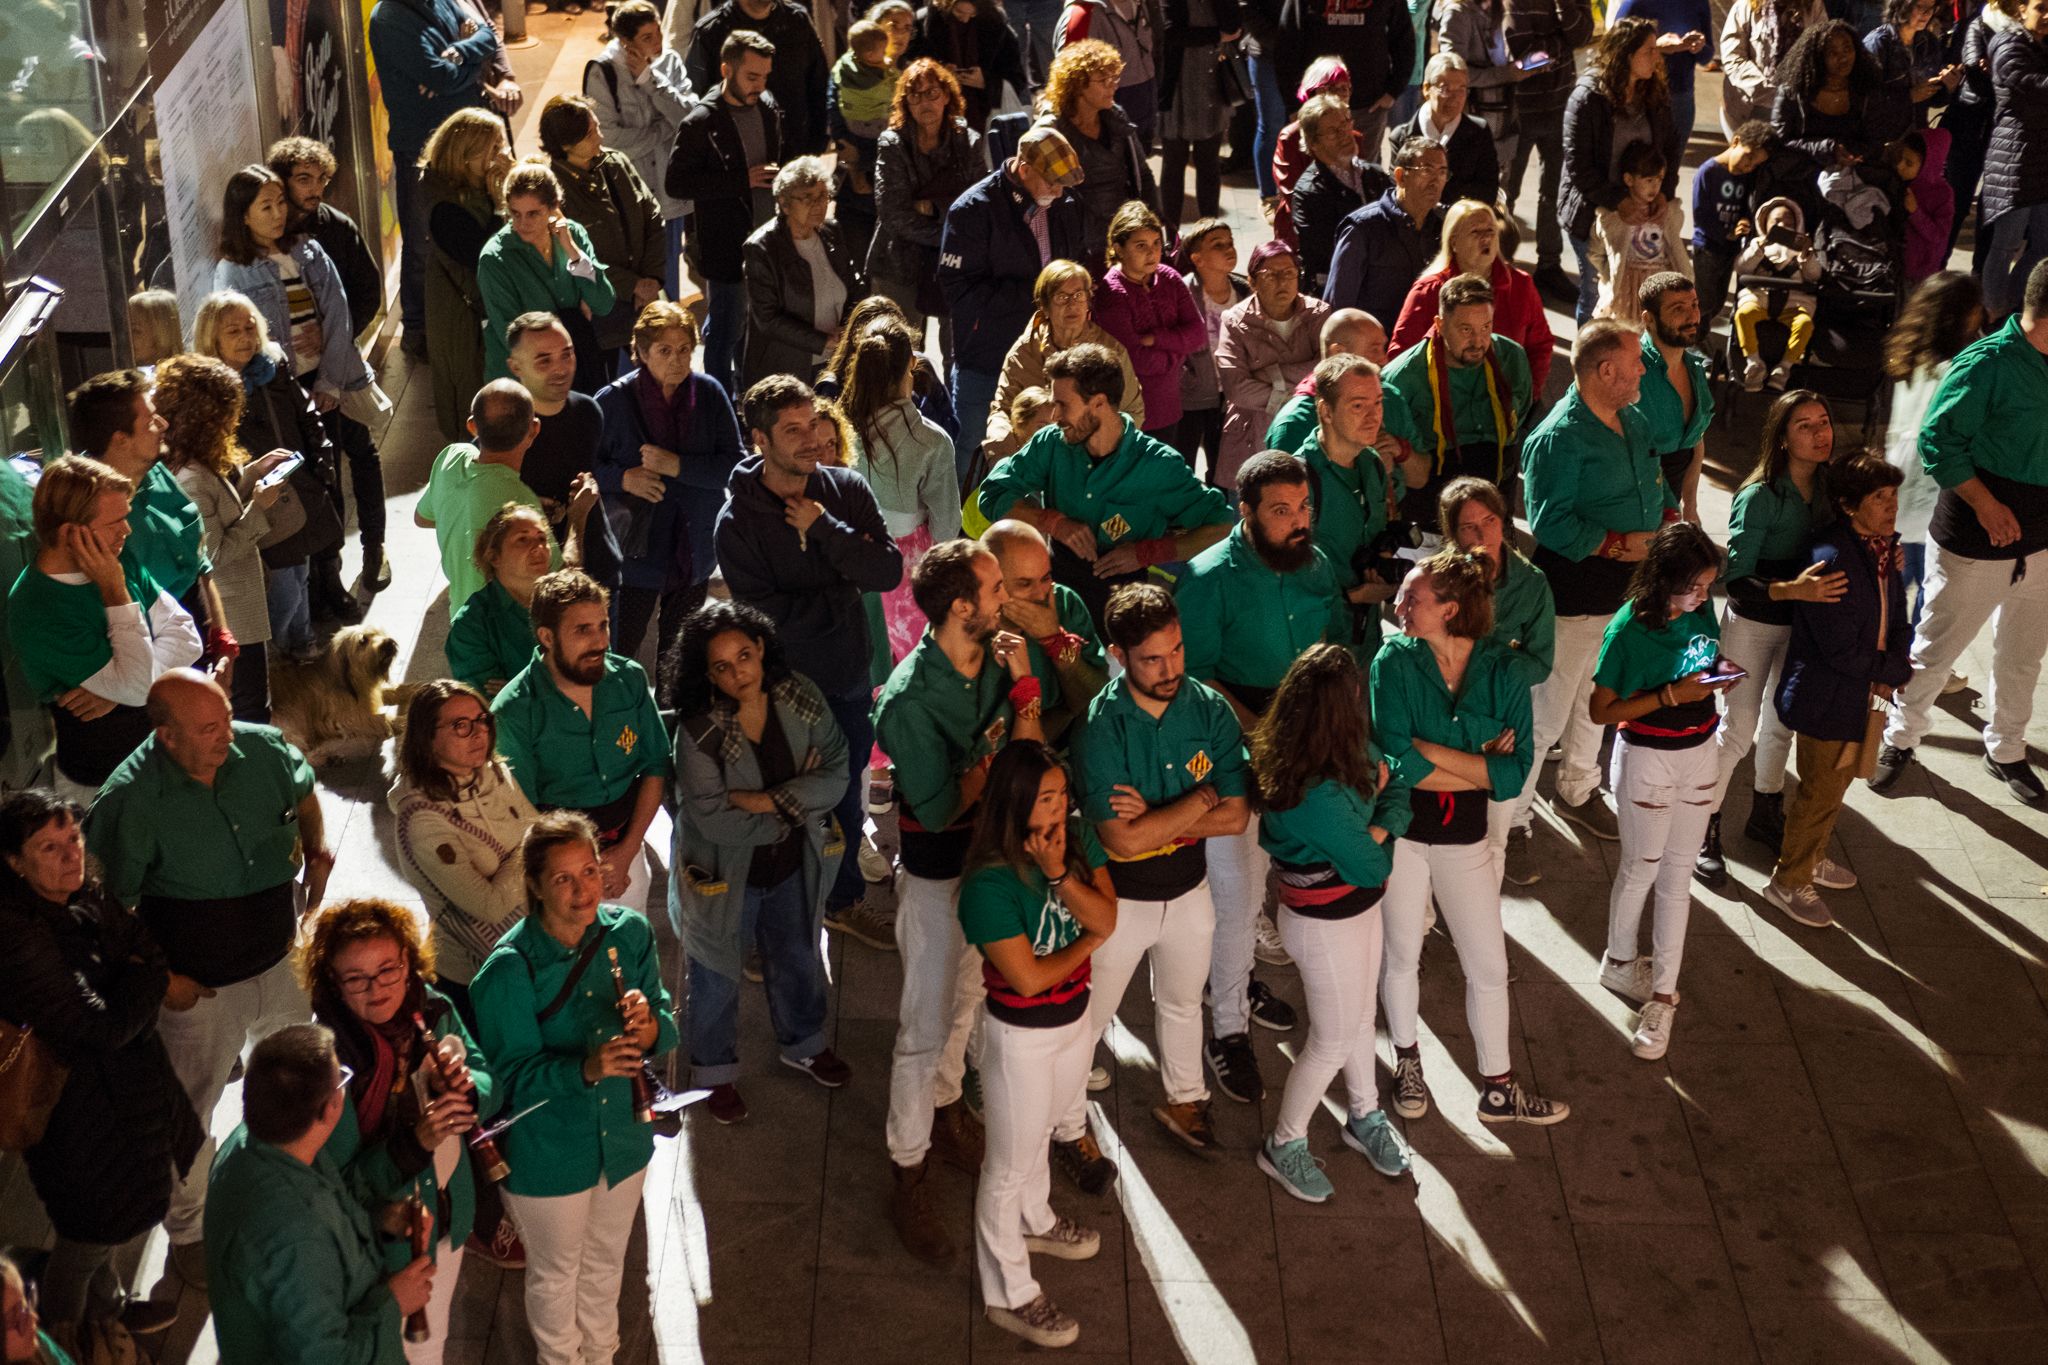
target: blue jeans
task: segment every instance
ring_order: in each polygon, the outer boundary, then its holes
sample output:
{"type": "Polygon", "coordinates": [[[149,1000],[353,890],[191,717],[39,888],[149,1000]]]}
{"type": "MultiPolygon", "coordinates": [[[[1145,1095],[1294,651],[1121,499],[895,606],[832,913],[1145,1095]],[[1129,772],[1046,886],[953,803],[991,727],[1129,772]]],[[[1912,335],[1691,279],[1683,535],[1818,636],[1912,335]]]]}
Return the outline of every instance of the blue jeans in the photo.
{"type": "Polygon", "coordinates": [[[680,300],[683,275],[681,264],[684,241],[684,219],[680,216],[666,222],[667,245],[664,266],[664,286],[670,300],[680,300]]]}
{"type": "MultiPolygon", "coordinates": [[[[819,947],[813,935],[803,892],[803,876],[800,870],[772,888],[746,887],[740,929],[741,952],[758,944],[771,1024],[783,1058],[797,1062],[824,1051],[823,1026],[827,1010],[826,987],[819,947]]],[[[693,958],[688,961],[690,1085],[700,1088],[732,1083],[739,1076],[738,1049],[739,981],[717,973],[693,958]]]]}
{"type": "Polygon", "coordinates": [[[842,693],[826,695],[828,706],[846,739],[849,773],[847,791],[833,810],[846,841],[846,851],[826,900],[827,911],[838,911],[856,902],[865,892],[857,854],[864,831],[867,772],[875,738],[871,715],[873,688],[864,686],[842,693]]]}
{"type": "Polygon", "coordinates": [[[424,289],[428,235],[423,203],[419,195],[420,170],[416,166],[418,151],[394,155],[394,191],[401,236],[401,252],[399,297],[401,317],[408,343],[424,343],[425,319],[424,289]]]}
{"type": "Polygon", "coordinates": [[[1575,308],[1575,321],[1582,327],[1591,317],[1597,302],[1598,285],[1590,255],[1590,242],[1588,238],[1571,235],[1568,239],[1577,260],[1578,296],[1575,308]]]}
{"type": "Polygon", "coordinates": [[[1998,218],[1992,228],[1992,248],[1985,275],[1985,304],[1993,322],[1998,322],[2021,307],[2027,275],[2036,263],[2048,255],[2048,201],[2010,209],[1998,218]]]}
{"type": "Polygon", "coordinates": [[[978,454],[985,437],[990,405],[996,393],[1000,377],[997,373],[962,368],[956,363],[951,366],[950,386],[961,433],[955,449],[956,469],[963,498],[973,493],[967,482],[970,467],[978,454]]]}
{"type": "Polygon", "coordinates": [[[1053,56],[1053,44],[1058,24],[1064,5],[1064,0],[1011,0],[1004,8],[1026,59],[1027,75],[1041,82],[1047,78],[1053,56]]]}
{"type": "Polygon", "coordinates": [[[310,570],[308,561],[286,568],[266,569],[266,598],[275,649],[283,652],[296,653],[312,649],[315,644],[311,621],[309,587],[310,570]]]}
{"type": "Polygon", "coordinates": [[[1288,121],[1288,103],[1280,88],[1277,67],[1269,56],[1248,56],[1248,63],[1254,90],[1256,122],[1253,158],[1258,191],[1262,198],[1274,197],[1278,191],[1272,168],[1273,155],[1279,134],[1288,121]]]}
{"type": "Polygon", "coordinates": [[[745,333],[748,302],[745,282],[707,280],[705,284],[707,312],[704,334],[704,372],[721,384],[738,410],[743,395],[735,390],[735,370],[745,333]]]}

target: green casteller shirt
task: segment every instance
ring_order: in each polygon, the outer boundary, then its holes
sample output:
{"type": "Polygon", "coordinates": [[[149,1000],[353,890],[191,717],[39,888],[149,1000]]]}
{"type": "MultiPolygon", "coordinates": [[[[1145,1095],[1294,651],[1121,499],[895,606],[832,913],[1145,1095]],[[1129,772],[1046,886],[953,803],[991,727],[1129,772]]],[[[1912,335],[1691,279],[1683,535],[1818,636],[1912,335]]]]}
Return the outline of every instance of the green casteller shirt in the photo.
{"type": "Polygon", "coordinates": [[[1805,565],[1814,530],[1832,517],[1824,466],[1816,471],[1811,499],[1802,495],[1788,473],[1769,483],[1747,483],[1738,489],[1732,501],[1727,551],[1720,582],[1726,583],[1760,573],[1759,565],[1796,561],[1797,565],[1783,576],[1795,576],[1805,565]]]}
{"type": "MultiPolygon", "coordinates": [[[[893,670],[874,705],[873,716],[878,742],[892,760],[895,789],[911,816],[924,830],[936,832],[952,826],[961,816],[959,777],[1002,747],[1012,730],[1016,716],[1008,698],[1014,681],[992,650],[984,650],[981,671],[970,680],[955,668],[928,627],[918,643],[893,670]]],[[[1048,682],[1041,652],[1032,654],[1032,667],[1041,680],[1041,709],[1056,701],[1056,689],[1048,682]]]]}
{"type": "Polygon", "coordinates": [[[1590,412],[1574,383],[1560,402],[1537,424],[1524,443],[1522,459],[1530,523],[1537,542],[1568,560],[1585,560],[1597,552],[1609,532],[1656,531],[1663,522],[1665,510],[1678,508],[1677,494],[1666,483],[1650,439],[1647,419],[1633,406],[1618,413],[1623,430],[1619,435],[1590,412]]]}
{"type": "MultiPolygon", "coordinates": [[[[106,608],[98,588],[88,582],[68,583],[37,570],[32,559],[15,580],[7,596],[7,632],[17,665],[37,701],[46,702],[86,681],[114,659],[106,608]]],[[[147,634],[151,610],[159,596],[159,587],[146,570],[123,560],[124,576],[132,601],[147,634]]]]}
{"type": "Polygon", "coordinates": [[[1233,515],[1225,494],[1202,484],[1178,452],[1141,432],[1128,414],[1121,414],[1125,433],[1115,450],[1099,461],[1090,456],[1085,445],[1068,445],[1056,423],[1048,426],[995,466],[979,489],[982,512],[992,521],[1005,517],[1022,497],[1094,527],[1098,550],[1163,537],[1176,532],[1229,523],[1233,515]]]}
{"type": "Polygon", "coordinates": [[[389,1273],[366,1207],[349,1190],[331,1154],[323,1148],[310,1165],[249,1135],[240,1125],[222,1145],[212,1167],[205,1205],[204,1240],[213,1323],[221,1361],[292,1362],[296,1365],[404,1365],[401,1314],[385,1282],[389,1273]]]}
{"type": "Polygon", "coordinates": [[[1281,575],[1263,562],[1241,522],[1225,539],[1197,554],[1180,580],[1176,595],[1183,626],[1187,675],[1193,678],[1262,689],[1276,688],[1295,659],[1312,644],[1328,641],[1347,644],[1350,633],[1348,609],[1339,590],[1336,569],[1318,546],[1306,568],[1281,575]]]}
{"type": "MultiPolygon", "coordinates": [[[[1383,373],[1387,409],[1401,408],[1418,437],[1414,443],[1434,474],[1441,474],[1435,457],[1437,396],[1430,383],[1426,344],[1417,342],[1391,361],[1383,373]]],[[[1487,391],[1487,370],[1484,363],[1466,368],[1447,366],[1452,405],[1452,425],[1462,444],[1503,444],[1487,391]]],[[[1531,372],[1524,347],[1511,339],[1495,334],[1491,342],[1510,391],[1501,396],[1517,432],[1523,430],[1534,400],[1531,372]]]]}
{"type": "MultiPolygon", "coordinates": [[[[519,503],[544,512],[541,499],[507,466],[482,460],[477,446],[459,442],[444,447],[434,458],[426,485],[417,502],[416,513],[433,523],[443,569],[449,585],[449,608],[452,614],[485,586],[486,576],[473,559],[477,536],[491,517],[509,503],[519,503]]],[[[561,552],[551,537],[551,570],[562,567],[561,552]]]]}
{"type": "Polygon", "coordinates": [[[1606,628],[1593,680],[1624,698],[1709,669],[1719,654],[1718,622],[1710,603],[1678,617],[1655,629],[1637,620],[1632,599],[1616,613],[1606,628]]]}
{"type": "Polygon", "coordinates": [[[1337,464],[1325,451],[1319,426],[1296,452],[1309,466],[1314,494],[1313,540],[1329,559],[1341,588],[1348,591],[1363,581],[1353,562],[1358,547],[1371,544],[1387,528],[1386,497],[1387,475],[1375,451],[1361,451],[1350,467],[1337,464]]]}
{"type": "Polygon", "coordinates": [[[1297,865],[1329,864],[1343,881],[1358,888],[1382,887],[1391,873],[1394,842],[1407,831],[1411,816],[1406,783],[1392,775],[1386,787],[1372,799],[1352,787],[1321,779],[1308,786],[1299,804],[1286,810],[1265,809],[1258,822],[1260,846],[1273,858],[1297,865]],[[1388,832],[1385,844],[1373,839],[1368,830],[1375,825],[1388,832]]]}
{"type": "Polygon", "coordinates": [[[1109,800],[1118,784],[1133,787],[1153,808],[1173,802],[1206,783],[1225,799],[1246,796],[1248,778],[1244,739],[1234,711],[1220,694],[1189,675],[1157,720],[1140,706],[1131,692],[1128,675],[1120,673],[1097,695],[1073,744],[1081,809],[1087,820],[1097,824],[1117,819],[1109,800]]]}
{"type": "Polygon", "coordinates": [[[1999,329],[1962,350],[1951,363],[1933,395],[1920,430],[1919,448],[1924,468],[1943,489],[1952,488],[1983,472],[2031,485],[2048,485],[2048,360],[2027,340],[2016,314],[1999,329]]]}
{"type": "Polygon", "coordinates": [[[528,665],[536,647],[530,613],[493,578],[452,614],[446,646],[449,675],[490,695],[492,684],[506,684],[528,665]]]}
{"type": "MultiPolygon", "coordinates": [[[[1307,438],[1320,427],[1314,393],[1297,393],[1289,399],[1268,427],[1262,449],[1298,454],[1307,438]]],[[[1418,444],[1413,422],[1403,404],[1389,401],[1383,405],[1382,430],[1406,442],[1412,447],[1418,444]]]]}
{"type": "Polygon", "coordinates": [[[1456,696],[1451,695],[1430,645],[1404,633],[1389,637],[1374,658],[1371,669],[1371,696],[1375,741],[1403,785],[1411,788],[1436,770],[1413,746],[1418,738],[1464,752],[1477,752],[1508,727],[1515,732],[1515,748],[1508,754],[1484,754],[1490,786],[1487,799],[1506,802],[1520,795],[1534,761],[1534,727],[1530,690],[1518,675],[1509,649],[1487,637],[1475,642],[1456,696]]]}
{"type": "Polygon", "coordinates": [[[314,789],[314,770],[276,728],[235,721],[228,757],[208,787],[194,780],[169,756],[154,733],[114,770],[87,814],[86,833],[89,850],[100,863],[107,891],[132,907],[143,893],[188,900],[234,898],[269,889],[295,878],[300,864],[298,806],[314,789]]]}
{"type": "Polygon", "coordinates": [[[177,600],[186,597],[201,574],[212,573],[211,561],[204,552],[204,518],[164,463],[153,463],[136,488],[129,514],[131,533],[120,556],[131,580],[141,571],[177,600]]]}
{"type": "Polygon", "coordinates": [[[608,1076],[592,1087],[583,1080],[582,1063],[605,1041],[620,1034],[622,1021],[606,949],[616,948],[625,984],[644,993],[659,1031],[649,1057],[671,1052],[679,1041],[672,1001],[662,981],[651,926],[640,912],[607,903],[573,950],[547,931],[538,915],[521,919],[499,942],[470,984],[480,1038],[502,1090],[501,1107],[514,1115],[541,1101],[547,1102],[508,1129],[500,1144],[512,1171],[503,1186],[512,1193],[530,1197],[564,1196],[623,1181],[646,1167],[654,1150],[653,1126],[635,1120],[630,1079],[608,1076]],[[536,1017],[561,992],[579,952],[594,934],[604,938],[562,1008],[544,1022],[536,1017]]]}
{"type": "Polygon", "coordinates": [[[1680,396],[1670,379],[1666,363],[1652,333],[1644,332],[1641,347],[1645,369],[1636,409],[1646,418],[1652,447],[1659,455],[1693,450],[1704,437],[1715,413],[1714,400],[1708,377],[1708,358],[1697,348],[1685,348],[1681,360],[1689,375],[1694,404],[1692,416],[1688,419],[1680,396]]]}
{"type": "Polygon", "coordinates": [[[1556,613],[1553,593],[1543,572],[1510,545],[1505,547],[1506,576],[1495,585],[1493,629],[1487,638],[1508,648],[1509,666],[1523,685],[1534,687],[1547,679],[1554,667],[1556,613]]]}
{"type": "Polygon", "coordinates": [[[540,808],[564,807],[590,811],[620,800],[639,779],[649,776],[664,777],[669,773],[669,738],[642,667],[635,660],[607,653],[605,672],[594,687],[589,715],[557,688],[541,650],[536,645],[525,668],[514,676],[491,704],[498,723],[498,752],[505,758],[522,790],[540,808]]]}
{"type": "Polygon", "coordinates": [[[1079,594],[1065,584],[1055,583],[1053,587],[1053,603],[1060,628],[1082,639],[1080,659],[1094,669],[1107,671],[1107,661],[1105,648],[1091,615],[1079,594]]]}

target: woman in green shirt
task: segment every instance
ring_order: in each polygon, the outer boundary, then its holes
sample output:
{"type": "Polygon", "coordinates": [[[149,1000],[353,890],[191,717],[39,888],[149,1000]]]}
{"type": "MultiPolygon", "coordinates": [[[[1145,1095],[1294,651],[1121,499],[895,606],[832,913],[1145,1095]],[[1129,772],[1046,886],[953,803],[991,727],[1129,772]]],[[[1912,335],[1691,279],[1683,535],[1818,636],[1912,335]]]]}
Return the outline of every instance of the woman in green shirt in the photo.
{"type": "Polygon", "coordinates": [[[1597,661],[1589,713],[1594,724],[1618,726],[1610,763],[1619,826],[1619,867],[1610,896],[1608,942],[1600,983],[1643,1005],[1631,1048],[1641,1059],[1656,1060],[1667,1052],[1678,997],[1677,983],[1690,904],[1690,857],[1698,849],[1710,817],[1715,778],[1716,695],[1743,676],[1719,655],[1719,631],[1711,610],[1711,590],[1721,567],[1721,553],[1700,527],[1680,521],[1657,531],[1632,578],[1627,598],[1608,626],[1597,661]],[[1654,885],[1656,896],[1652,958],[1640,956],[1638,944],[1644,905],[1654,885]]]}
{"type": "Polygon", "coordinates": [[[1296,1199],[1324,1203],[1335,1191],[1308,1148],[1306,1129],[1332,1080],[1342,1071],[1350,1104],[1341,1137],[1390,1179],[1408,1171],[1409,1153],[1377,1098],[1374,1018],[1382,948],[1381,897],[1392,868],[1392,841],[1409,828],[1408,789],[1368,752],[1362,676],[1348,648],[1326,643],[1311,646],[1291,665],[1249,740],[1249,753],[1263,815],[1258,835],[1278,877],[1280,938],[1300,970],[1309,1016],[1309,1034],[1285,1084],[1276,1124],[1258,1154],[1258,1165],[1296,1199]]]}
{"type": "Polygon", "coordinates": [[[483,588],[461,604],[452,615],[446,647],[450,675],[494,699],[507,682],[531,663],[536,642],[528,609],[537,580],[551,569],[553,545],[544,513],[523,503],[508,503],[491,516],[478,533],[473,560],[487,580],[483,588]]]}
{"type": "Polygon", "coordinates": [[[503,191],[506,222],[484,246],[476,263],[476,279],[485,310],[484,379],[507,377],[508,324],[530,311],[553,312],[569,331],[576,350],[575,392],[594,394],[610,380],[608,357],[599,347],[593,320],[608,315],[617,300],[585,228],[561,214],[562,190],[554,174],[545,163],[521,161],[506,173],[503,191]]]}
{"type": "Polygon", "coordinates": [[[1067,775],[1051,748],[1036,740],[1012,739],[992,762],[964,864],[957,909],[965,939],[982,953],[986,998],[980,1067],[986,1142],[975,1202],[976,1260],[988,1321],[1042,1347],[1065,1347],[1079,1338],[1079,1325],[1054,1304],[1030,1273],[1029,1252],[1078,1261],[1098,1254],[1101,1235],[1053,1212],[1048,1201],[1051,1139],[1056,1121],[1083,1091],[1092,1049],[1089,1006],[1092,955],[1115,929],[1117,900],[1094,829],[1074,811],[1067,775]]]}

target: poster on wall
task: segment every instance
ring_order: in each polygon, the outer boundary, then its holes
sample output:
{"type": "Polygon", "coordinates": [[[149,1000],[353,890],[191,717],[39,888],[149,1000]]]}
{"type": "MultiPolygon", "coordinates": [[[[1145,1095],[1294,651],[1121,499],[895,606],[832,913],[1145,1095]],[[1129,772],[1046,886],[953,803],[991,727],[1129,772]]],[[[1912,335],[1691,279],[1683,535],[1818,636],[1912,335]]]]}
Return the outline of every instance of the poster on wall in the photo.
{"type": "Polygon", "coordinates": [[[188,43],[159,86],[154,100],[159,140],[164,149],[163,176],[172,261],[181,315],[191,319],[211,287],[218,243],[221,188],[235,169],[261,158],[263,147],[247,19],[240,3],[222,4],[188,43]]]}
{"type": "MultiPolygon", "coordinates": [[[[355,145],[354,111],[349,92],[345,26],[353,22],[357,7],[346,0],[268,0],[271,22],[273,75],[281,126],[286,134],[306,136],[327,145],[344,158],[355,145]]],[[[336,208],[361,221],[358,187],[353,173],[340,173],[331,182],[326,197],[336,208]]]]}

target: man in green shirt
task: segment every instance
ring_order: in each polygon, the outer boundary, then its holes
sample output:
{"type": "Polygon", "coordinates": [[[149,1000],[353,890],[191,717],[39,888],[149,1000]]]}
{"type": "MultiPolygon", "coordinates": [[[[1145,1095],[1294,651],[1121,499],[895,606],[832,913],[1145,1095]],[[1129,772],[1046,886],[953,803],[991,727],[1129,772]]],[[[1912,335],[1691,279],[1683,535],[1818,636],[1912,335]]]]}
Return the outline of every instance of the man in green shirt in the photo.
{"type": "Polygon", "coordinates": [[[1507,490],[1518,473],[1514,447],[1533,406],[1533,388],[1527,355],[1519,343],[1493,332],[1494,298],[1489,281],[1475,275],[1459,275],[1446,282],[1439,294],[1439,313],[1422,342],[1405,350],[1383,372],[1391,407],[1403,408],[1419,438],[1422,465],[1410,479],[1402,507],[1407,518],[1427,525],[1435,520],[1440,491],[1451,479],[1464,475],[1480,476],[1507,490]]]}
{"type": "MultiPolygon", "coordinates": [[[[477,444],[455,443],[444,447],[436,456],[414,512],[415,524],[435,531],[441,562],[449,584],[448,603],[451,614],[486,584],[474,557],[476,538],[490,518],[508,503],[523,503],[547,516],[541,498],[520,479],[521,465],[540,429],[530,393],[515,380],[501,379],[486,383],[474,396],[468,426],[477,444]]],[[[558,548],[551,554],[551,568],[561,568],[566,559],[558,548]]]]}
{"type": "Polygon", "coordinates": [[[903,839],[895,932],[902,959],[902,988],[890,1081],[887,1139],[894,1172],[892,1218],[907,1249],[923,1260],[944,1262],[952,1247],[926,1180],[930,1153],[971,1174],[979,1169],[984,1135],[961,1097],[967,1047],[982,998],[979,955],[966,943],[955,907],[972,820],[994,753],[1011,738],[1041,739],[1039,680],[1031,674],[1028,641],[1002,626],[1007,592],[997,559],[978,543],[964,539],[944,542],[925,552],[912,571],[912,596],[930,624],[919,642],[894,669],[874,706],[876,737],[892,762],[903,839]]]}
{"type": "MultiPolygon", "coordinates": [[[[1320,359],[1346,354],[1362,356],[1383,370],[1387,363],[1389,341],[1386,329],[1372,314],[1357,308],[1336,309],[1325,319],[1320,336],[1320,359]]],[[[1265,432],[1264,449],[1296,453],[1318,425],[1314,372],[1304,378],[1265,432]]],[[[1385,463],[1391,467],[1413,447],[1416,436],[1405,410],[1398,405],[1387,405],[1382,415],[1381,432],[1377,443],[1385,463]]]]}
{"type": "Polygon", "coordinates": [[[491,705],[497,724],[497,746],[526,795],[541,809],[574,808],[590,816],[599,833],[606,896],[643,911],[649,876],[643,840],[660,803],[669,767],[670,741],[644,672],[638,663],[610,651],[609,598],[603,587],[577,569],[553,572],[537,581],[529,608],[537,643],[531,662],[505,686],[491,705]]]}
{"type": "Polygon", "coordinates": [[[1008,517],[991,525],[979,540],[996,557],[1007,594],[1001,617],[1011,628],[1036,643],[1053,676],[1057,698],[1041,715],[1046,741],[1063,748],[1075,726],[1108,679],[1106,656],[1094,621],[1077,592],[1054,580],[1051,551],[1043,536],[1026,522],[1008,517]]]}
{"type": "Polygon", "coordinates": [[[1124,397],[1122,368],[1106,348],[1086,342],[1057,355],[1047,365],[1058,419],[997,465],[980,487],[981,511],[992,520],[1010,516],[1034,526],[1053,546],[1054,576],[1077,592],[1098,622],[1110,591],[1119,584],[1143,579],[1151,565],[1186,561],[1224,536],[1232,522],[1224,493],[1203,485],[1176,450],[1142,433],[1120,407],[1124,397]]]}
{"type": "MultiPolygon", "coordinates": [[[[1399,584],[1386,583],[1371,565],[1372,546],[1388,525],[1390,480],[1378,443],[1385,406],[1380,367],[1360,355],[1340,354],[1321,361],[1311,377],[1317,386],[1317,425],[1296,452],[1310,471],[1314,543],[1328,557],[1349,608],[1347,641],[1357,647],[1362,658],[1369,658],[1381,635],[1381,604],[1390,599],[1399,584]]],[[[1394,455],[1404,484],[1411,471],[1419,475],[1423,463],[1398,446],[1394,455]]]]}
{"type": "MultiPolygon", "coordinates": [[[[310,765],[274,728],[233,722],[228,696],[212,679],[187,668],[164,673],[150,688],[147,707],[157,729],[109,778],[86,818],[87,842],[111,895],[137,910],[164,951],[170,974],[158,1031],[202,1126],[208,1125],[236,1060],[248,1042],[279,1025],[307,1019],[311,1009],[288,957],[303,913],[319,906],[333,863],[310,765]]],[[[189,1284],[205,1287],[202,1234],[208,1155],[204,1150],[174,1192],[165,1222],[174,1266],[189,1284]]]]}
{"type": "Polygon", "coordinates": [[[1701,312],[1695,283],[1682,274],[1663,270],[1645,280],[1639,292],[1644,376],[1636,406],[1648,421],[1652,445],[1658,456],[1666,483],[1676,493],[1684,520],[1699,524],[1697,490],[1704,464],[1705,436],[1715,412],[1706,356],[1696,348],[1701,328],[1701,312]]]}
{"type": "Polygon", "coordinates": [[[432,1294],[435,1265],[430,1256],[415,1256],[400,1272],[386,1276],[380,1234],[324,1145],[343,1117],[347,1077],[336,1059],[332,1033],[316,1024],[301,1023],[280,1028],[257,1043],[249,1058],[243,1085],[243,1122],[221,1146],[206,1204],[208,1294],[221,1361],[288,1361],[300,1365],[404,1365],[403,1319],[426,1306],[432,1294]]]}

